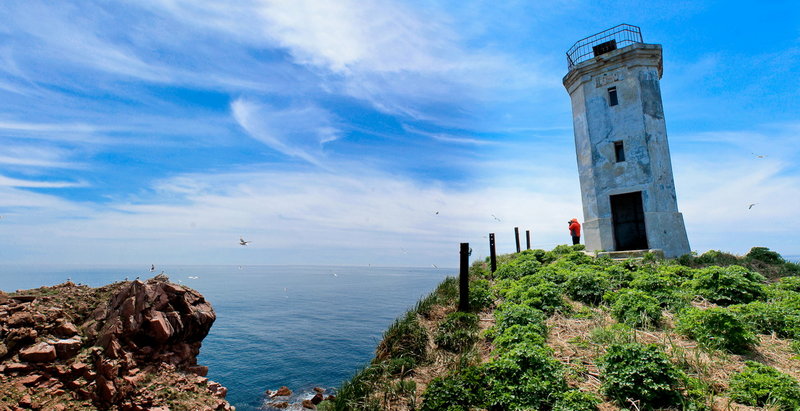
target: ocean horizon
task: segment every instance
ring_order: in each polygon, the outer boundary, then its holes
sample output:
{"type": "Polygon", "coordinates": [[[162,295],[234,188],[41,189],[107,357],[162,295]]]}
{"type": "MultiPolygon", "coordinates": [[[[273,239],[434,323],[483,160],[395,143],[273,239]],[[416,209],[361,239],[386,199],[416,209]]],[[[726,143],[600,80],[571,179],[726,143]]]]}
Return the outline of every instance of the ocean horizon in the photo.
{"type": "Polygon", "coordinates": [[[383,333],[394,320],[416,304],[419,299],[432,291],[448,275],[456,275],[457,269],[448,268],[350,266],[182,265],[156,266],[155,273],[142,266],[92,266],[43,264],[39,265],[0,265],[0,290],[7,292],[55,285],[68,280],[96,287],[117,281],[149,278],[163,271],[173,282],[186,285],[200,292],[213,305],[217,318],[202,346],[198,362],[209,367],[208,378],[228,387],[228,401],[239,410],[263,410],[267,402],[264,392],[286,386],[293,390],[297,399],[313,395],[313,387],[322,387],[332,391],[370,361],[383,333]]]}

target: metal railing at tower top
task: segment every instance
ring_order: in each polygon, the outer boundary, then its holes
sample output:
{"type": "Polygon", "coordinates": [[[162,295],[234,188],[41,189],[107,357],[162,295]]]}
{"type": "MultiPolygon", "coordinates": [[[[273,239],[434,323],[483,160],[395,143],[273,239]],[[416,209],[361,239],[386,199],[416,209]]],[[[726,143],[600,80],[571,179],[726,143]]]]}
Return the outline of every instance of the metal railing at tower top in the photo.
{"type": "Polygon", "coordinates": [[[631,44],[643,42],[640,27],[627,24],[621,24],[619,25],[579,40],[566,52],[568,63],[568,69],[572,70],[575,65],[599,55],[617,48],[621,48],[631,44]]]}

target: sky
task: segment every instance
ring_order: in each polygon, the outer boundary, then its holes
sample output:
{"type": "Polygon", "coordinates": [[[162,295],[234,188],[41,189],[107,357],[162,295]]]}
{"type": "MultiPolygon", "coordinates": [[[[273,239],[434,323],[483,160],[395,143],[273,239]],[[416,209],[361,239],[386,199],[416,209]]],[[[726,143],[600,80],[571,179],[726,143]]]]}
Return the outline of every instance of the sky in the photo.
{"type": "Polygon", "coordinates": [[[5,264],[307,264],[456,267],[460,242],[470,242],[474,259],[488,255],[488,233],[496,233],[498,253],[514,252],[514,226],[531,232],[533,248],[550,248],[570,241],[565,221],[582,215],[569,97],[561,82],[567,71],[565,52],[575,41],[623,22],[641,27],[645,42],[663,45],[664,72],[661,85],[679,207],[684,216],[691,248],[700,253],[713,248],[743,255],[753,246],[765,246],[786,255],[800,255],[800,79],[800,3],[793,1],[621,1],[571,0],[531,1],[241,0],[230,3],[208,0],[65,1],[5,0],[0,5],[0,259],[5,264]]]}

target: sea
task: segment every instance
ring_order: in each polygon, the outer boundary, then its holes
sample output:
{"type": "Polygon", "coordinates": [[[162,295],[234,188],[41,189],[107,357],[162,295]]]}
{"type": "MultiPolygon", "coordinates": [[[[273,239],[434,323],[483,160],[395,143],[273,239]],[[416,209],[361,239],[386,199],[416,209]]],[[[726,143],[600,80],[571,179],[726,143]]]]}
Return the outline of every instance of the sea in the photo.
{"type": "MultiPolygon", "coordinates": [[[[330,393],[370,361],[383,333],[393,321],[415,305],[418,300],[433,291],[446,276],[456,274],[457,269],[356,266],[212,266],[167,265],[156,267],[155,273],[163,271],[174,282],[186,285],[202,293],[214,308],[217,318],[202,345],[198,363],[209,367],[208,378],[228,388],[227,400],[240,411],[270,409],[264,391],[286,386],[294,391],[296,400],[312,396],[314,387],[323,387],[330,393]]],[[[96,287],[126,279],[153,277],[147,266],[56,266],[44,265],[0,266],[0,289],[7,292],[61,283],[68,280],[96,287]]]]}

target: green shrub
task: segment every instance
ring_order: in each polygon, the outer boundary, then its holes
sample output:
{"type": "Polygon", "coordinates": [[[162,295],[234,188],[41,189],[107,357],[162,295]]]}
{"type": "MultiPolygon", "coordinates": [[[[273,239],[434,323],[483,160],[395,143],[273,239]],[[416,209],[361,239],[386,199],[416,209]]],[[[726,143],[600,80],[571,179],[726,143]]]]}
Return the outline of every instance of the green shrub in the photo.
{"type": "Polygon", "coordinates": [[[632,271],[624,265],[614,263],[603,268],[605,272],[607,277],[611,283],[611,287],[615,289],[628,287],[633,278],[634,271],[632,271]]]}
{"type": "Polygon", "coordinates": [[[543,335],[547,335],[547,328],[545,324],[546,317],[542,311],[527,305],[511,303],[503,303],[495,312],[495,328],[501,332],[514,325],[529,326],[533,326],[537,328],[539,333],[543,335]]]}
{"type": "Polygon", "coordinates": [[[542,327],[535,324],[521,325],[515,324],[504,329],[494,338],[494,342],[497,352],[507,351],[515,347],[520,344],[544,345],[546,340],[546,334],[542,334],[542,327]]]}
{"type": "Polygon", "coordinates": [[[605,394],[622,406],[629,406],[629,400],[637,401],[640,408],[666,407],[677,405],[680,399],[678,394],[683,375],[670,361],[668,356],[656,345],[652,344],[646,345],[638,343],[611,344],[606,354],[601,357],[599,362],[603,378],[602,389],[605,394]]]}
{"type": "Polygon", "coordinates": [[[582,266],[570,275],[565,283],[565,288],[568,295],[575,300],[589,304],[594,305],[598,304],[602,299],[603,295],[610,289],[611,285],[604,272],[595,270],[593,267],[582,266]]]}
{"type": "Polygon", "coordinates": [[[534,255],[530,254],[523,254],[511,261],[498,267],[497,271],[494,274],[496,278],[501,279],[509,278],[512,279],[519,279],[523,277],[535,274],[542,265],[534,255]]]}
{"type": "Polygon", "coordinates": [[[800,311],[795,307],[785,301],[772,301],[768,302],[760,301],[754,301],[744,305],[729,306],[729,308],[736,312],[744,322],[752,326],[754,331],[764,334],[770,334],[774,333],[779,336],[785,338],[791,338],[800,337],[800,311]]]}
{"type": "Polygon", "coordinates": [[[753,247],[746,255],[745,257],[750,260],[757,260],[768,264],[775,265],[781,265],[786,262],[779,253],[770,250],[766,247],[753,247]]]}
{"type": "Polygon", "coordinates": [[[485,402],[487,381],[483,366],[471,366],[444,377],[438,377],[433,379],[422,395],[423,400],[420,411],[467,411],[472,408],[483,408],[485,402]]]}
{"type": "Polygon", "coordinates": [[[598,410],[598,406],[602,401],[594,394],[574,389],[562,393],[564,394],[556,402],[552,411],[594,411],[598,410]]]}
{"type": "Polygon", "coordinates": [[[557,311],[568,311],[568,306],[562,296],[562,291],[561,287],[552,282],[540,279],[536,276],[527,276],[514,283],[504,293],[507,300],[513,302],[528,305],[538,309],[548,314],[551,314],[557,311]]]}
{"type": "Polygon", "coordinates": [[[795,410],[800,409],[800,386],[796,380],[789,375],[782,373],[771,367],[747,360],[744,370],[731,378],[729,392],[731,398],[742,404],[761,407],[776,406],[783,410],[795,410]]]}
{"type": "Polygon", "coordinates": [[[471,311],[480,311],[491,306],[493,302],[492,294],[490,288],[490,283],[486,280],[474,280],[469,285],[469,306],[471,311]]]}
{"type": "Polygon", "coordinates": [[[455,312],[447,315],[444,321],[439,325],[434,341],[441,348],[455,352],[462,352],[471,347],[477,339],[478,319],[477,315],[471,313],[455,312]]]}
{"type": "Polygon", "coordinates": [[[735,255],[717,250],[709,250],[693,260],[696,265],[711,265],[726,266],[740,263],[741,259],[735,255]]]}
{"type": "Polygon", "coordinates": [[[784,277],[780,279],[780,280],[770,285],[774,288],[781,290],[792,291],[790,292],[800,293],[800,277],[796,276],[790,276],[788,277],[784,277]]]}
{"type": "Polygon", "coordinates": [[[641,290],[627,289],[623,289],[618,292],[611,307],[611,315],[618,321],[633,327],[646,327],[657,326],[661,320],[662,310],[658,300],[641,290]]]}
{"type": "Polygon", "coordinates": [[[678,317],[676,328],[678,332],[696,340],[701,344],[709,348],[723,350],[739,354],[747,352],[753,345],[757,344],[758,340],[749,327],[734,311],[720,307],[714,307],[704,310],[692,308],[683,311],[678,317]]]}
{"type": "Polygon", "coordinates": [[[519,409],[550,409],[553,404],[567,388],[563,367],[559,361],[554,358],[552,350],[547,347],[536,344],[521,344],[502,354],[486,366],[489,385],[487,396],[489,404],[487,408],[492,409],[514,410],[519,409]]]}
{"type": "Polygon", "coordinates": [[[643,291],[657,300],[661,306],[673,310],[685,307],[691,302],[691,296],[679,287],[686,279],[679,274],[683,270],[689,271],[690,270],[680,266],[662,266],[654,270],[642,270],[638,271],[630,283],[630,287],[643,291]]]}
{"type": "Polygon", "coordinates": [[[764,294],[763,284],[767,280],[757,273],[740,266],[733,265],[726,267],[713,266],[697,270],[692,281],[693,287],[696,293],[719,305],[742,304],[761,298],[764,294]]]}
{"type": "Polygon", "coordinates": [[[428,339],[427,331],[420,323],[414,312],[409,312],[406,316],[395,321],[387,330],[384,334],[383,339],[376,350],[376,358],[380,361],[396,358],[407,357],[411,358],[416,362],[420,362],[425,358],[428,339]]]}

